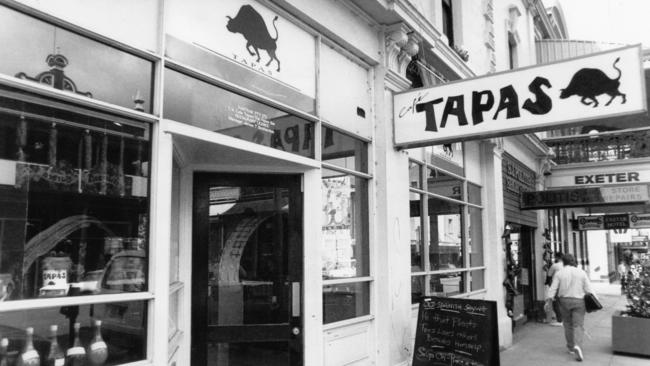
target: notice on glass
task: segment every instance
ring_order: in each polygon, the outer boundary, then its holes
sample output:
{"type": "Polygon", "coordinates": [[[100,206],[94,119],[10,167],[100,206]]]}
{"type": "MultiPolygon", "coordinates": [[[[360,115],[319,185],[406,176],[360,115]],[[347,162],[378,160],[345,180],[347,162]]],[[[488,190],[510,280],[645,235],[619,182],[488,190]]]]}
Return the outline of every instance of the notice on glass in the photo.
{"type": "Polygon", "coordinates": [[[496,302],[489,301],[435,297],[426,297],[420,302],[412,366],[494,366],[499,364],[498,324],[497,319],[496,302]]]}
{"type": "Polygon", "coordinates": [[[266,114],[238,104],[236,107],[230,106],[228,108],[228,120],[232,122],[250,127],[270,133],[273,133],[274,122],[269,120],[266,114]]]}

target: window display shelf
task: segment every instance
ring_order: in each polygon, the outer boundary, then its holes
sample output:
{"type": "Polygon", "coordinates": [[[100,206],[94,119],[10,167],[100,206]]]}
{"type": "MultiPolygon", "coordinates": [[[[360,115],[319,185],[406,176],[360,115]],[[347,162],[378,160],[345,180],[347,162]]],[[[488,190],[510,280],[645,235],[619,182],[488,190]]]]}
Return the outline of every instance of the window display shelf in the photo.
{"type": "Polygon", "coordinates": [[[154,294],[150,292],[140,292],[138,293],[130,293],[110,294],[83,296],[72,296],[52,298],[47,298],[24,300],[18,300],[6,302],[0,302],[0,313],[12,311],[55,307],[70,306],[85,305],[116,302],[123,302],[143,300],[149,300],[154,298],[154,294]]]}

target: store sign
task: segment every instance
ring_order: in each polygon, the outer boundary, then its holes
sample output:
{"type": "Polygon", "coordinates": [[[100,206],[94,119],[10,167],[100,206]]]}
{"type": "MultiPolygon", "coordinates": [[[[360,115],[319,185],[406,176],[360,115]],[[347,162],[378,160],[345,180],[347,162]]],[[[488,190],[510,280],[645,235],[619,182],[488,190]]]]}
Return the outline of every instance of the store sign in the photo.
{"type": "Polygon", "coordinates": [[[394,96],[394,119],[395,145],[400,146],[421,146],[496,136],[510,135],[543,130],[564,125],[573,125],[604,118],[646,112],[645,79],[641,63],[641,46],[637,45],[549,64],[479,77],[401,93],[394,96]]]}
{"type": "Polygon", "coordinates": [[[588,188],[566,189],[529,192],[523,192],[521,196],[520,209],[538,209],[589,206],[625,203],[640,203],[649,201],[648,185],[629,185],[627,186],[588,188]]]}
{"type": "Polygon", "coordinates": [[[622,169],[618,166],[609,166],[605,167],[599,167],[598,172],[594,172],[593,169],[582,169],[577,172],[575,170],[569,175],[562,175],[562,171],[555,172],[548,179],[548,185],[551,187],[569,187],[579,185],[585,186],[596,185],[608,185],[630,183],[646,183],[650,182],[650,169],[636,169],[630,170],[622,169]]]}
{"type": "Polygon", "coordinates": [[[630,217],[630,228],[650,228],[650,214],[631,214],[630,217]]]}
{"type": "Polygon", "coordinates": [[[173,60],[266,95],[282,102],[305,109],[308,103],[301,101],[305,97],[313,100],[315,96],[315,74],[316,54],[314,37],[272,9],[255,1],[235,0],[203,1],[189,1],[173,0],[166,3],[167,12],[175,15],[166,19],[167,43],[166,55],[173,60]]]}
{"type": "Polygon", "coordinates": [[[604,219],[602,215],[596,216],[577,216],[578,228],[580,230],[604,230],[604,219]]]}
{"type": "Polygon", "coordinates": [[[613,215],[605,215],[603,220],[604,224],[604,229],[608,230],[615,229],[625,229],[629,228],[629,214],[615,214],[613,215]]]}

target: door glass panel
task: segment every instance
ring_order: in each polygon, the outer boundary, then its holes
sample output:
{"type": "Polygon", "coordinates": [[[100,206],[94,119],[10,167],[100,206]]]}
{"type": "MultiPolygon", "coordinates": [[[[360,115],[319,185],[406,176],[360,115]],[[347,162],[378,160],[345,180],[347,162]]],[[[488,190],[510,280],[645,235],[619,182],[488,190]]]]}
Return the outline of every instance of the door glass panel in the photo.
{"type": "Polygon", "coordinates": [[[289,305],[286,300],[288,293],[286,251],[283,228],[286,224],[286,215],[282,210],[288,210],[288,190],[271,187],[223,187],[215,186],[210,188],[210,198],[209,240],[208,247],[210,296],[208,300],[209,324],[215,325],[269,324],[288,323],[289,305]]]}
{"type": "Polygon", "coordinates": [[[197,279],[194,284],[194,310],[199,312],[194,315],[193,364],[236,366],[262,364],[271,366],[301,364],[301,338],[292,331],[301,332],[300,303],[301,253],[302,249],[301,230],[301,199],[296,178],[247,175],[243,178],[232,175],[223,178],[210,175],[197,175],[199,183],[194,187],[201,192],[195,192],[195,211],[198,216],[195,221],[194,274],[197,279]]]}

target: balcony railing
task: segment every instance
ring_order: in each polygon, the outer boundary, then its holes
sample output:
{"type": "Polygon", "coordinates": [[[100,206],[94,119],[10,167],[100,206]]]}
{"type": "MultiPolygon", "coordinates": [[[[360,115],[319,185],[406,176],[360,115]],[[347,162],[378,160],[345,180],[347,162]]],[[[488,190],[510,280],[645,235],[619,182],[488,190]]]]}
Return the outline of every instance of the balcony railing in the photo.
{"type": "Polygon", "coordinates": [[[565,164],[620,160],[636,158],[650,157],[650,129],[646,128],[640,129],[629,129],[624,131],[606,132],[596,134],[578,135],[550,138],[542,140],[554,151],[555,156],[554,160],[556,164],[565,164]]]}

